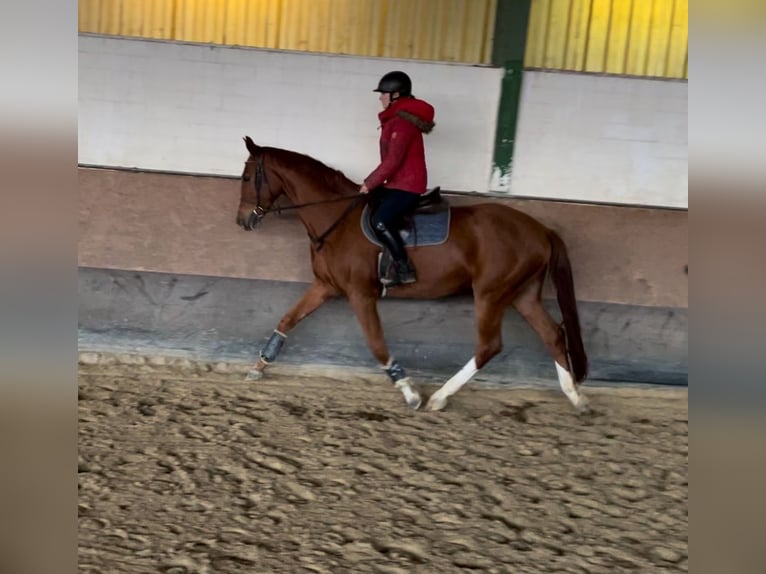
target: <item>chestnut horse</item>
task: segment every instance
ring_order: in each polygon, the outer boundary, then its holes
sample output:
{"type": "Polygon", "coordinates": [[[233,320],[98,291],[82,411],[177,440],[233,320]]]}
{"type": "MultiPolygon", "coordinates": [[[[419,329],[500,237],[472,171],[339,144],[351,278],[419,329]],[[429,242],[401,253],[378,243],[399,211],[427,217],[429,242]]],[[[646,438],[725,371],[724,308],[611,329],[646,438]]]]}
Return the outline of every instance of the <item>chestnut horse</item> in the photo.
{"type": "MultiPolygon", "coordinates": [[[[438,411],[480,369],[502,350],[502,317],[507,306],[513,306],[540,337],[553,358],[562,390],[577,409],[586,409],[586,399],[576,385],[586,378],[588,365],[581,334],[570,263],[564,243],[556,233],[524,213],[497,203],[452,207],[448,240],[438,245],[407,248],[417,273],[417,282],[390,288],[387,297],[434,299],[461,293],[473,293],[478,333],[475,354],[463,368],[432,394],[425,408],[438,411]],[[558,325],[542,305],[542,289],[548,271],[555,286],[564,324],[558,325]]],[[[314,279],[306,293],[281,319],[248,377],[259,378],[265,367],[276,359],[289,331],[331,297],[346,296],[361,326],[372,354],[413,409],[420,407],[421,397],[401,366],[388,352],[376,304],[383,290],[378,278],[378,247],[364,236],[359,222],[367,196],[358,194],[359,186],[339,172],[310,157],[283,149],[257,146],[249,136],[244,138],[249,155],[241,179],[241,198],[235,222],[249,231],[272,209],[279,195],[286,194],[307,230],[312,243],[311,256],[314,279]]]]}

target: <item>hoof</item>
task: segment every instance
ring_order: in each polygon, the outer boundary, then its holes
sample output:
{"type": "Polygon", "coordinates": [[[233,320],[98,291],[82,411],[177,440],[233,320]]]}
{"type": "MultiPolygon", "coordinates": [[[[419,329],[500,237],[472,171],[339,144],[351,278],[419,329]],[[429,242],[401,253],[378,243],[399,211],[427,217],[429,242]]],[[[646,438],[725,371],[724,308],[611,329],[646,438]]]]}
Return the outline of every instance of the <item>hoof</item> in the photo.
{"type": "Polygon", "coordinates": [[[416,410],[421,406],[422,400],[418,392],[414,392],[412,396],[406,398],[406,401],[409,408],[416,410]]]}
{"type": "Polygon", "coordinates": [[[421,397],[418,391],[413,388],[409,378],[404,378],[397,382],[395,385],[402,393],[408,406],[414,410],[417,410],[421,404],[421,397]]]}
{"type": "Polygon", "coordinates": [[[579,413],[583,414],[587,414],[591,412],[589,401],[584,395],[580,395],[580,399],[577,405],[575,405],[579,413]]]}
{"type": "Polygon", "coordinates": [[[258,380],[262,379],[264,375],[263,370],[255,369],[251,369],[247,374],[245,378],[246,381],[251,381],[258,380]]]}
{"type": "Polygon", "coordinates": [[[250,381],[254,380],[258,380],[263,378],[263,372],[268,364],[261,358],[255,366],[247,373],[246,380],[250,381]]]}
{"type": "Polygon", "coordinates": [[[447,403],[447,399],[436,394],[433,394],[430,398],[425,408],[425,410],[433,412],[437,411],[441,411],[445,407],[447,403]]]}

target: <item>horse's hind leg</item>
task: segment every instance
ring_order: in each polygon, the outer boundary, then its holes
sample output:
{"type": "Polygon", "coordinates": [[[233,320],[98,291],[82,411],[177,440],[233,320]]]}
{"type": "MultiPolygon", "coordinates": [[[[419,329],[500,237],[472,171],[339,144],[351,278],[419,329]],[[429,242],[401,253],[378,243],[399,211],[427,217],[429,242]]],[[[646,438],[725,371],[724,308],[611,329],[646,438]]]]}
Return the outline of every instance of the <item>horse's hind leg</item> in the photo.
{"type": "Polygon", "coordinates": [[[488,362],[502,350],[502,326],[503,314],[506,304],[502,300],[498,302],[496,298],[483,297],[475,294],[475,307],[478,331],[478,340],[475,354],[462,369],[451,378],[430,397],[425,410],[434,411],[441,410],[446,406],[448,397],[454,394],[465,384],[488,362]]]}
{"type": "Polygon", "coordinates": [[[537,333],[554,359],[559,382],[562,390],[576,408],[582,411],[587,410],[587,399],[578,389],[569,370],[569,365],[564,334],[551,316],[545,309],[541,301],[542,284],[544,275],[528,285],[513,302],[513,305],[526,321],[537,333]]]}
{"type": "Polygon", "coordinates": [[[375,295],[349,294],[349,302],[366,337],[367,343],[373,355],[378,361],[392,382],[403,394],[407,405],[413,409],[418,409],[421,403],[420,393],[414,388],[411,381],[399,363],[389,354],[383,334],[383,330],[377,309],[377,299],[375,295]]]}
{"type": "Polygon", "coordinates": [[[312,284],[303,296],[282,318],[266,344],[260,352],[259,360],[253,369],[248,372],[247,379],[261,379],[264,368],[275,361],[287,337],[287,333],[291,330],[304,318],[316,310],[328,299],[338,294],[330,285],[315,279],[312,284]]]}

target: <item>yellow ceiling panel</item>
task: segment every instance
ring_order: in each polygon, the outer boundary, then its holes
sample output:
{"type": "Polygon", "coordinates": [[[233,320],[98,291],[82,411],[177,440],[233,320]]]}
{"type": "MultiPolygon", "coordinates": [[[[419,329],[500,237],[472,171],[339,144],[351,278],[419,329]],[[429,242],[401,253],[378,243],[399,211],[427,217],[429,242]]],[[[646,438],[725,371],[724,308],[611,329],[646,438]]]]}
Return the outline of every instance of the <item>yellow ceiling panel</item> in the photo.
{"type": "Polygon", "coordinates": [[[525,58],[525,67],[556,70],[556,69],[627,75],[680,78],[688,78],[688,0],[531,0],[530,15],[525,58]]]}
{"type": "MultiPolygon", "coordinates": [[[[80,0],[78,23],[81,32],[280,49],[485,64],[490,62],[497,0],[80,0]]],[[[688,75],[688,0],[531,0],[525,60],[525,67],[621,74],[684,78],[688,75]]]]}

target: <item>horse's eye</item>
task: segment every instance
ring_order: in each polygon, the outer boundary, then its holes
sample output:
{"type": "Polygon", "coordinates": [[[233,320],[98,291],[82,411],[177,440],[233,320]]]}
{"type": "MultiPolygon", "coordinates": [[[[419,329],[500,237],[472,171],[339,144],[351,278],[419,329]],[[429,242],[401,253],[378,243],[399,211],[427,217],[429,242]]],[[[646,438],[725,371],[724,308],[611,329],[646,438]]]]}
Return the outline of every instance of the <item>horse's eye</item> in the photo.
{"type": "Polygon", "coordinates": [[[250,181],[250,177],[246,175],[244,176],[242,177],[244,178],[242,178],[244,182],[246,182],[250,181]]]}

